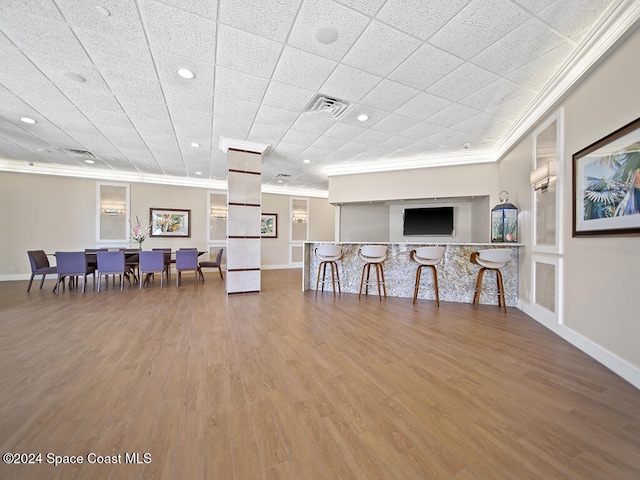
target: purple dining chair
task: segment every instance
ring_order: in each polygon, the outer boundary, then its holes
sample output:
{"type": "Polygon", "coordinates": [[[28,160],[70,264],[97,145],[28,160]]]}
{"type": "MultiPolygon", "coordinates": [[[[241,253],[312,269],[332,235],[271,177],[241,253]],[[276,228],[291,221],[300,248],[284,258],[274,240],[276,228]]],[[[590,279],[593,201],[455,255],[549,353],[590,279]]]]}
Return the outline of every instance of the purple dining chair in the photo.
{"type": "Polygon", "coordinates": [[[107,286],[108,284],[108,275],[119,275],[120,279],[120,290],[123,290],[125,276],[129,282],[129,286],[131,286],[131,281],[127,273],[127,269],[125,263],[125,252],[121,251],[97,251],[97,264],[98,282],[97,291],[100,292],[102,276],[107,275],[107,286]]]}
{"type": "Polygon", "coordinates": [[[40,289],[42,289],[45,279],[47,274],[56,274],[58,269],[54,266],[50,266],[48,258],[46,254],[43,250],[37,250],[33,251],[28,251],[27,253],[30,261],[32,273],[28,285],[27,292],[29,292],[33,282],[35,275],[43,275],[40,284],[40,289]]]}
{"type": "Polygon", "coordinates": [[[85,293],[85,287],[88,274],[93,274],[93,284],[95,289],[95,267],[88,265],[87,261],[87,257],[84,251],[76,251],[74,252],[55,252],[57,267],[57,282],[55,290],[57,294],[59,294],[60,288],[60,283],[62,283],[64,288],[64,279],[68,277],[72,278],[81,276],[83,278],[82,289],[82,293],[85,293]]]}
{"type": "Polygon", "coordinates": [[[156,273],[160,273],[160,286],[162,289],[163,283],[163,277],[168,266],[165,260],[165,254],[166,252],[158,250],[154,250],[150,251],[141,251],[139,254],[139,271],[140,277],[139,284],[139,288],[142,289],[144,284],[148,283],[150,276],[156,273]]]}

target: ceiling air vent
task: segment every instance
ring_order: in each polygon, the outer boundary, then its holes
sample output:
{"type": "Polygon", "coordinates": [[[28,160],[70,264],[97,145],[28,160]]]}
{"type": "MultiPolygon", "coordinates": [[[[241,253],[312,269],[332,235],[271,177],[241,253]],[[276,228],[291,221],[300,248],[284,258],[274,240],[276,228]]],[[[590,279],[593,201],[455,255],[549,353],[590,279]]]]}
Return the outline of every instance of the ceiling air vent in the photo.
{"type": "Polygon", "coordinates": [[[63,151],[68,154],[75,157],[80,157],[88,159],[97,159],[97,158],[94,154],[90,152],[85,150],[69,149],[64,149],[63,151]]]}
{"type": "Polygon", "coordinates": [[[352,104],[346,101],[322,95],[317,95],[309,104],[306,109],[307,112],[317,115],[330,118],[338,118],[350,108],[352,104]]]}

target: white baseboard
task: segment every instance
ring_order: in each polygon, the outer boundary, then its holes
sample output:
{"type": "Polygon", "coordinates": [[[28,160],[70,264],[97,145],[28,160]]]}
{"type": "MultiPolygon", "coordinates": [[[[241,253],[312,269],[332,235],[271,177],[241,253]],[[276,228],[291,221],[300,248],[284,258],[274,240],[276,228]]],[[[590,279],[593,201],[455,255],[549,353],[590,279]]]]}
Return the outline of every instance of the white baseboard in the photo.
{"type": "Polygon", "coordinates": [[[530,304],[519,302],[518,308],[535,320],[555,333],[571,344],[596,360],[640,390],[640,369],[584,336],[562,324],[535,317],[530,304]]]}

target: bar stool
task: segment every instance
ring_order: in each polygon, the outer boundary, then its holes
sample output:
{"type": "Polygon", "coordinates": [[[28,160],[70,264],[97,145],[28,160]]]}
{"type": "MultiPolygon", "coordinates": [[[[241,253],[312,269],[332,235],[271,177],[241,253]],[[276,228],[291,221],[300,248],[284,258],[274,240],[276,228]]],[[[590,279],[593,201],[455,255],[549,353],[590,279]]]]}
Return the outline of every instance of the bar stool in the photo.
{"type": "Polygon", "coordinates": [[[495,271],[498,291],[498,303],[506,315],[506,306],[503,281],[502,275],[499,269],[504,267],[509,260],[513,251],[509,248],[499,248],[497,249],[490,249],[477,251],[472,253],[470,259],[471,262],[481,267],[478,273],[473,301],[474,305],[474,309],[478,309],[482,287],[483,278],[485,270],[495,271]]]}
{"type": "Polygon", "coordinates": [[[360,248],[358,252],[359,256],[366,263],[363,267],[359,296],[361,297],[363,285],[366,285],[365,290],[365,295],[368,295],[369,280],[370,274],[370,269],[372,265],[375,267],[376,273],[379,299],[382,300],[381,293],[381,285],[383,289],[385,298],[387,295],[384,276],[383,263],[386,260],[388,248],[386,246],[368,245],[360,248]],[[365,271],[366,273],[366,282],[365,279],[365,271]]]}
{"type": "Polygon", "coordinates": [[[327,265],[330,265],[331,269],[331,278],[334,296],[336,283],[337,283],[339,293],[341,293],[340,279],[337,261],[342,258],[342,247],[338,245],[320,245],[314,249],[314,254],[320,261],[318,269],[318,273],[316,287],[316,294],[317,296],[319,284],[322,284],[322,291],[324,291],[325,278],[327,265]],[[322,281],[320,278],[320,272],[322,269],[322,281]]]}
{"type": "Polygon", "coordinates": [[[439,292],[436,265],[440,263],[443,257],[445,251],[445,247],[420,247],[411,251],[410,257],[419,264],[416,274],[413,303],[416,303],[417,299],[421,276],[422,267],[427,267],[431,269],[433,273],[433,281],[435,293],[436,306],[439,306],[439,292]]]}

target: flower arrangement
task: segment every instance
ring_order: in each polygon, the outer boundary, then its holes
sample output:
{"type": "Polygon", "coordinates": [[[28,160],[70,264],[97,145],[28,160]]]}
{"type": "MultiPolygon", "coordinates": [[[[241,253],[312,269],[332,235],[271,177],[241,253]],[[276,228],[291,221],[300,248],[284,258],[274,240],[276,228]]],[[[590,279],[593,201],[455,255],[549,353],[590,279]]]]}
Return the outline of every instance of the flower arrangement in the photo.
{"type": "Polygon", "coordinates": [[[131,225],[131,238],[137,242],[140,250],[142,248],[142,244],[149,235],[151,230],[151,226],[150,224],[146,227],[142,227],[140,222],[138,216],[136,216],[136,223],[131,225]]]}

